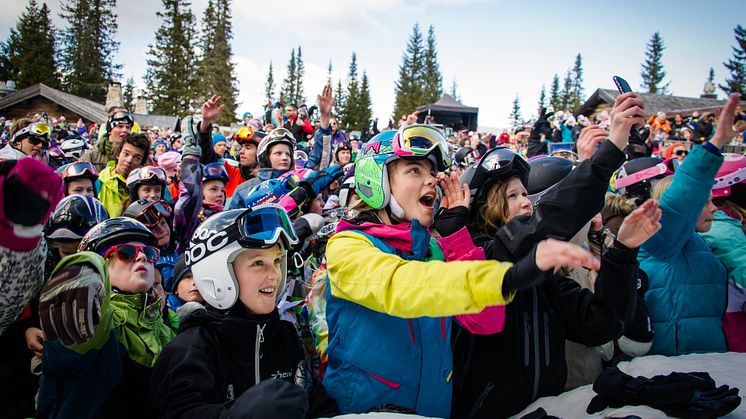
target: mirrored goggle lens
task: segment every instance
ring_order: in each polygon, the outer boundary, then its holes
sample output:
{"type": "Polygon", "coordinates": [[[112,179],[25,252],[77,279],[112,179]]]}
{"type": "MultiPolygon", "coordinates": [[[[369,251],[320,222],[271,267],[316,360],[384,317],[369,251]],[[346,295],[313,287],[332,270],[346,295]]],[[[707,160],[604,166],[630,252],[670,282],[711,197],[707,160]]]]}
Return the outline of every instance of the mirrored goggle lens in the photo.
{"type": "Polygon", "coordinates": [[[136,259],[139,252],[142,251],[148,261],[155,263],[159,257],[159,253],[158,249],[150,246],[145,246],[123,245],[116,248],[115,253],[118,258],[123,261],[132,261],[136,259]]]}
{"type": "Polygon", "coordinates": [[[70,164],[64,169],[63,174],[66,176],[79,176],[87,172],[95,176],[99,175],[98,174],[94,166],[89,162],[76,162],[70,164]]]}
{"type": "Polygon", "coordinates": [[[46,136],[48,137],[51,133],[51,129],[47,124],[39,123],[35,123],[37,124],[32,124],[29,131],[32,135],[41,136],[46,136]]]}
{"type": "Polygon", "coordinates": [[[145,208],[143,212],[136,219],[141,222],[148,227],[153,227],[159,223],[162,218],[168,218],[171,214],[171,210],[169,206],[163,201],[156,201],[149,206],[145,208]]]}
{"type": "Polygon", "coordinates": [[[416,126],[414,127],[405,128],[401,133],[400,140],[402,148],[408,149],[412,151],[424,151],[433,149],[436,146],[443,146],[447,151],[447,144],[445,139],[436,129],[427,127],[416,126]]]}
{"type": "Polygon", "coordinates": [[[141,169],[140,175],[140,179],[150,179],[154,178],[154,177],[163,182],[166,182],[166,175],[164,170],[160,168],[151,166],[146,166],[141,169]]]}
{"type": "Polygon", "coordinates": [[[510,166],[517,156],[515,152],[507,149],[496,149],[487,153],[481,161],[480,166],[489,171],[496,170],[510,166]]]}
{"type": "Polygon", "coordinates": [[[241,223],[241,234],[244,239],[265,244],[274,244],[284,234],[290,245],[299,242],[288,215],[285,211],[278,207],[272,207],[258,208],[246,214],[241,223]]]}

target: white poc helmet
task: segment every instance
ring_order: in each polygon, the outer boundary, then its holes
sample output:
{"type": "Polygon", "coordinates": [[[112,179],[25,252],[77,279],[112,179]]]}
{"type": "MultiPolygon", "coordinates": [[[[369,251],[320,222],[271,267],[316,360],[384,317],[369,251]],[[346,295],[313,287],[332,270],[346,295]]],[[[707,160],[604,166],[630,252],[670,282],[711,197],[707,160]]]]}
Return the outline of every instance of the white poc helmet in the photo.
{"type": "Polygon", "coordinates": [[[223,311],[229,309],[238,301],[239,291],[239,284],[233,268],[233,261],[246,248],[270,248],[279,243],[281,248],[281,276],[277,294],[279,299],[287,277],[287,250],[299,242],[288,215],[282,207],[272,204],[265,204],[246,209],[238,209],[219,212],[205,220],[194,233],[186,254],[186,264],[192,272],[197,288],[208,304],[223,311]]]}
{"type": "Polygon", "coordinates": [[[76,160],[80,159],[83,153],[87,148],[87,144],[83,139],[77,138],[73,138],[64,140],[60,146],[60,148],[66,158],[74,159],[76,160]]]}

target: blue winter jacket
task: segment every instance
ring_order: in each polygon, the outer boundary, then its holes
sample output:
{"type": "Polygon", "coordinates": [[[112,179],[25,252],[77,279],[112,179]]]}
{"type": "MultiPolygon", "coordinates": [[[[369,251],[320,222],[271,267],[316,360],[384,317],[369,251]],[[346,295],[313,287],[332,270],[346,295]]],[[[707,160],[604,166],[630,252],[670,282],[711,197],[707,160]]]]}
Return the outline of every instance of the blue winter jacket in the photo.
{"type": "MultiPolygon", "coordinates": [[[[331,296],[331,285],[327,284],[327,299],[326,314],[329,327],[329,364],[322,382],[329,393],[337,402],[341,413],[363,413],[377,406],[394,405],[413,409],[423,416],[448,417],[450,412],[452,389],[451,375],[452,367],[452,352],[450,342],[451,318],[439,318],[425,317],[405,319],[374,311],[358,304],[331,296]]],[[[412,235],[413,242],[422,242],[412,248],[421,250],[412,255],[402,255],[388,244],[377,238],[360,231],[381,251],[411,260],[426,260],[425,250],[429,248],[433,259],[444,259],[433,238],[428,247],[431,236],[420,226],[412,235]]]]}
{"type": "Polygon", "coordinates": [[[234,194],[230,201],[225,208],[227,210],[234,209],[247,208],[248,206],[246,200],[253,188],[257,185],[267,180],[277,178],[288,171],[284,170],[280,170],[268,168],[262,168],[257,171],[257,176],[242,183],[235,189],[234,194]]]}
{"type": "Polygon", "coordinates": [[[725,269],[702,238],[695,231],[695,224],[710,195],[714,177],[723,162],[723,156],[696,145],[676,173],[672,183],[659,200],[662,211],[661,230],[641,246],[639,254],[640,267],[649,275],[650,283],[645,298],[653,324],[654,338],[650,353],[670,356],[698,352],[726,352],[726,344],[721,322],[726,308],[727,286],[727,275],[725,269]]]}

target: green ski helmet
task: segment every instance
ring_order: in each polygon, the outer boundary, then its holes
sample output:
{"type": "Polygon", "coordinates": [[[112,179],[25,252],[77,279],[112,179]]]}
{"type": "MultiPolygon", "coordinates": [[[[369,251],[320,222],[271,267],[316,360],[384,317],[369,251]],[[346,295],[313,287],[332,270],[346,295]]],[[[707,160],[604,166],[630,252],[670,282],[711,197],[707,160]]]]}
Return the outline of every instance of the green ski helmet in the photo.
{"type": "MultiPolygon", "coordinates": [[[[358,157],[355,163],[355,188],[357,193],[366,204],[375,209],[385,208],[392,200],[390,185],[386,165],[393,161],[401,158],[408,159],[416,159],[427,158],[431,160],[437,171],[444,171],[450,164],[450,159],[448,155],[448,145],[442,133],[436,128],[430,125],[416,124],[401,128],[397,131],[391,130],[382,132],[372,138],[358,157]]],[[[400,209],[399,204],[392,205],[392,210],[400,209]]],[[[396,215],[401,217],[403,213],[396,215]]]]}

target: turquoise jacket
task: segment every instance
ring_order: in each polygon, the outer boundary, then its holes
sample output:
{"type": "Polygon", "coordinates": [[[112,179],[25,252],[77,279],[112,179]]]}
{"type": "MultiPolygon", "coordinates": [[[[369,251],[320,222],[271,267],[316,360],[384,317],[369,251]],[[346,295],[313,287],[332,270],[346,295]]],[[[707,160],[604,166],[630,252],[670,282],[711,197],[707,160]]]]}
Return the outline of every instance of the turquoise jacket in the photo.
{"type": "Polygon", "coordinates": [[[723,352],[727,350],[721,322],[725,312],[727,295],[727,275],[725,269],[706,243],[695,231],[695,224],[710,195],[714,177],[724,158],[700,146],[696,146],[678,169],[670,186],[661,197],[659,206],[662,210],[661,229],[641,247],[638,257],[641,269],[648,273],[650,281],[645,298],[653,324],[654,339],[650,353],[670,356],[698,352],[723,352]]]}

